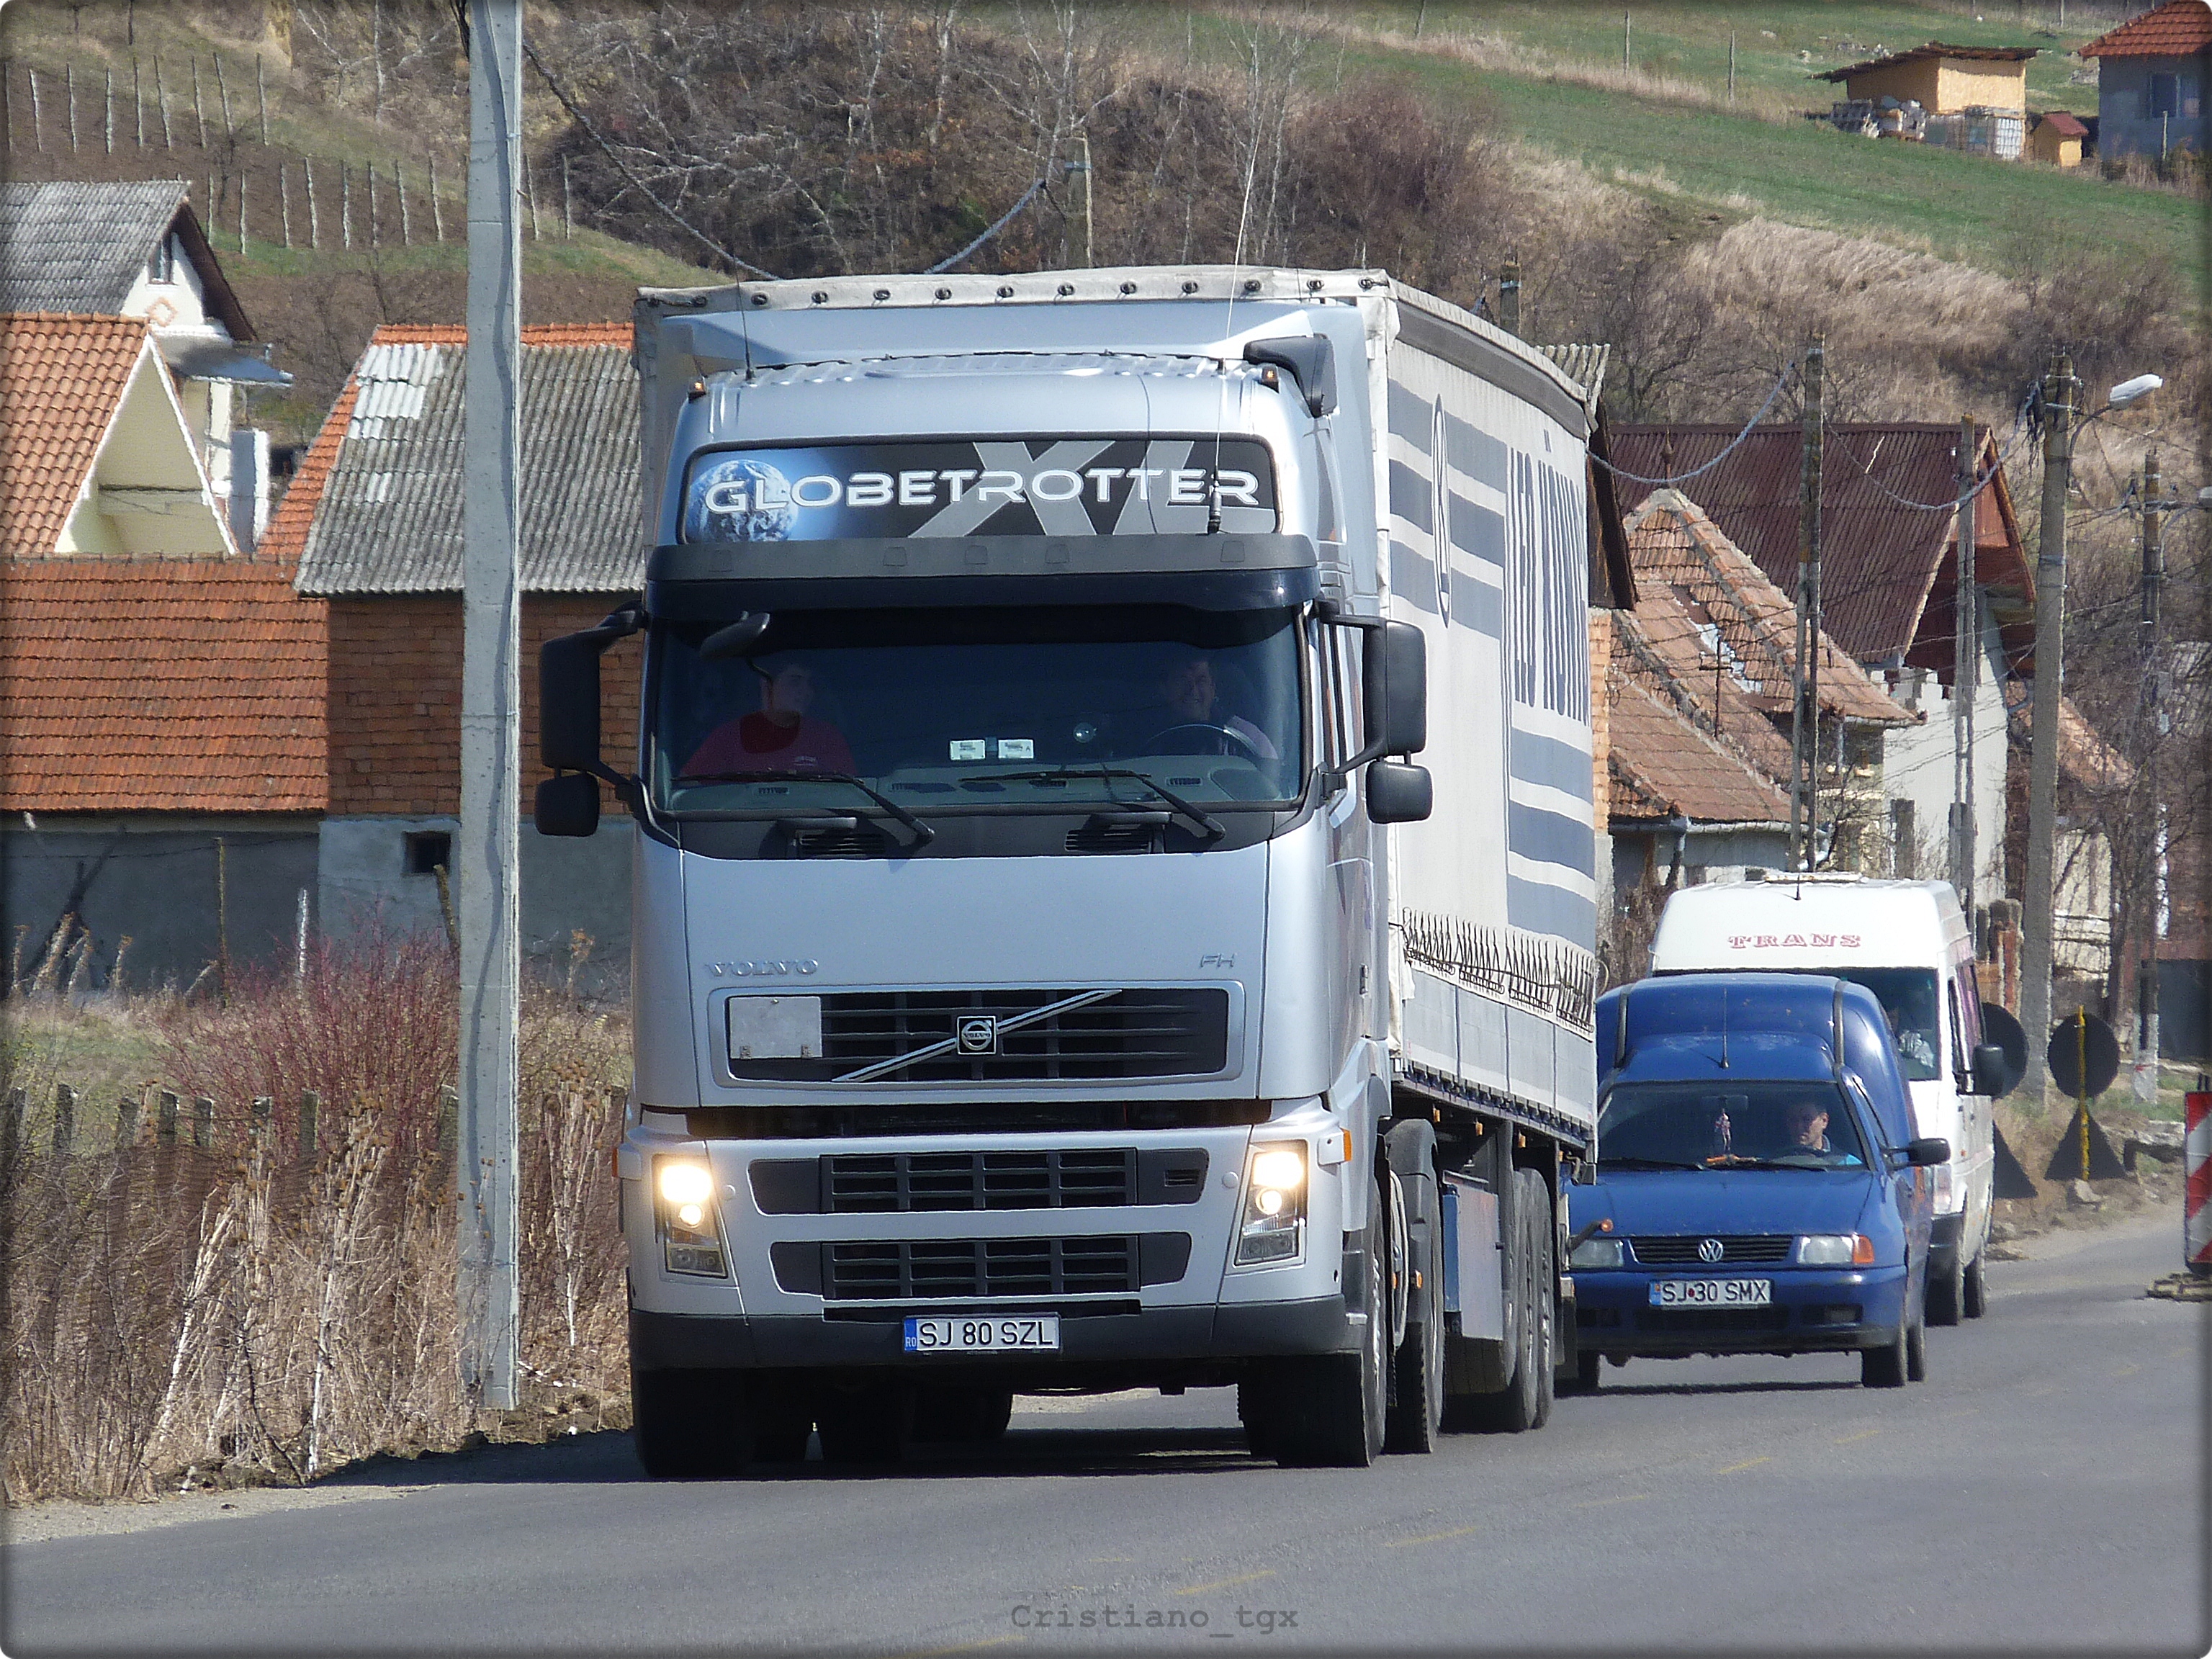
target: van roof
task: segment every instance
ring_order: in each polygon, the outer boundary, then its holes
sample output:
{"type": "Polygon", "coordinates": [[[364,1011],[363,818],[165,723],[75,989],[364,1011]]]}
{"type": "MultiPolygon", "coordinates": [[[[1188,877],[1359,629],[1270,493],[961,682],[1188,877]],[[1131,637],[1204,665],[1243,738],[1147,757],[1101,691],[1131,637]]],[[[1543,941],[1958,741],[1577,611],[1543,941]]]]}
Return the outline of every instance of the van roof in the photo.
{"type": "Polygon", "coordinates": [[[1948,883],[1823,876],[1806,878],[1778,874],[1764,880],[1708,884],[1680,890],[1669,897],[1653,940],[1652,969],[1656,974],[1701,969],[1818,969],[1825,967],[1936,965],[1968,935],[1964,917],[1948,883]]]}

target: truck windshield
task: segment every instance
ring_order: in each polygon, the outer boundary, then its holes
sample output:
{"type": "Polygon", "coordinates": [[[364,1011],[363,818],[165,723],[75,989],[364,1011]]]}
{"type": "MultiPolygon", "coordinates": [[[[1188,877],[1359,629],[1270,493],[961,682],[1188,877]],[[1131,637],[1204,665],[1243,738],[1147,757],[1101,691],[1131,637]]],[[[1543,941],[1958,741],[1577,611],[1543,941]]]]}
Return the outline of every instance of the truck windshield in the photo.
{"type": "Polygon", "coordinates": [[[1622,1084],[1612,1090],[1601,1109],[1599,1125],[1600,1163],[1609,1166],[1706,1170],[1740,1167],[1862,1169],[1867,1166],[1866,1146],[1848,1103],[1833,1084],[1825,1083],[1747,1082],[1717,1088],[1709,1084],[1622,1084]]]}
{"type": "Polygon", "coordinates": [[[911,811],[1001,810],[1116,800],[1157,808],[1146,781],[1212,809],[1279,805],[1298,795],[1305,772],[1296,611],[1217,613],[1169,605],[781,612],[747,655],[709,662],[699,651],[716,622],[656,623],[648,690],[649,775],[657,806],[679,815],[863,810],[854,779],[911,811]]]}

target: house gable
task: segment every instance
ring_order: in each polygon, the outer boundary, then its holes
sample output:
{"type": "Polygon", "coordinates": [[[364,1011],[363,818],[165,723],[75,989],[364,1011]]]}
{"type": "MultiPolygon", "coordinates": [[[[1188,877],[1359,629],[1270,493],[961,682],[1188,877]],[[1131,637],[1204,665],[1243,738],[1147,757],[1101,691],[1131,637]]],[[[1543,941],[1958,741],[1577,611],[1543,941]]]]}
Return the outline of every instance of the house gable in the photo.
{"type": "Polygon", "coordinates": [[[173,384],[149,338],[142,344],[66,522],[52,550],[61,555],[148,555],[225,556],[235,550],[206,477],[173,384]]]}

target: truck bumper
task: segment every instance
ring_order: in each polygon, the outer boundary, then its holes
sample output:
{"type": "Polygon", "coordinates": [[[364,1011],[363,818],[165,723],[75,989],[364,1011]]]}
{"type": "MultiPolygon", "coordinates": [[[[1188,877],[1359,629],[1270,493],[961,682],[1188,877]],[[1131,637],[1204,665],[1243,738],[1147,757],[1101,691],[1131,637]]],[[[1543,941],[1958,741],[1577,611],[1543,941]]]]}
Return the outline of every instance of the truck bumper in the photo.
{"type": "MultiPolygon", "coordinates": [[[[1054,1355],[1023,1356],[1017,1364],[1033,1374],[1099,1364],[1200,1362],[1352,1351],[1357,1341],[1341,1296],[1310,1300],[1159,1308],[1088,1316],[1070,1309],[1060,1310],[1061,1351],[1054,1355]]],[[[894,1367],[918,1372],[975,1362],[977,1356],[918,1357],[905,1352],[903,1318],[832,1319],[817,1316],[709,1316],[655,1312],[632,1307],[629,1316],[629,1349],[635,1370],[894,1367]]]]}

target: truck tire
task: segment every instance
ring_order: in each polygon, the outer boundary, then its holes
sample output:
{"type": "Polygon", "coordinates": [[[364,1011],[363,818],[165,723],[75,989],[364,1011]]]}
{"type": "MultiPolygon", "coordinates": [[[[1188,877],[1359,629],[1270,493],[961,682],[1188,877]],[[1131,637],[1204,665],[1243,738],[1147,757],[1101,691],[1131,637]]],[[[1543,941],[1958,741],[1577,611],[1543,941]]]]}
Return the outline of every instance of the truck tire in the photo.
{"type": "Polygon", "coordinates": [[[1287,1467],[1368,1467],[1383,1449],[1389,1382],[1389,1291],[1382,1262],[1389,1237],[1383,1205],[1379,1200],[1371,1207],[1361,1255],[1366,1315],[1359,1348],[1353,1353],[1297,1356],[1273,1362],[1265,1377],[1264,1439],[1277,1461],[1287,1467]]]}
{"type": "Polygon", "coordinates": [[[1964,1310],[1966,1267],[1962,1254],[1954,1251],[1949,1272],[1939,1273],[1933,1270],[1933,1261],[1927,1287],[1926,1322],[1942,1327],[1959,1324],[1964,1310]]]}
{"type": "Polygon", "coordinates": [[[901,1461],[915,1438],[915,1389],[898,1382],[878,1382],[826,1391],[817,1407],[816,1425],[825,1462],[844,1465],[890,1464],[901,1461]]]}
{"type": "Polygon", "coordinates": [[[1245,1431],[1249,1454],[1257,1458],[1272,1458],[1274,1455],[1269,1431],[1271,1401],[1265,1375],[1249,1374],[1237,1383],[1237,1411],[1245,1431]]]}
{"type": "Polygon", "coordinates": [[[1444,1332],[1442,1221],[1435,1174],[1431,1169],[1410,1176],[1394,1176],[1402,1193],[1410,1184],[1408,1267],[1421,1278],[1408,1316],[1404,1340],[1398,1348],[1391,1379],[1392,1395],[1386,1426],[1385,1449],[1395,1453],[1427,1453],[1434,1449],[1441,1431],[1444,1403],[1444,1332]]]}
{"type": "Polygon", "coordinates": [[[1003,1437],[1010,1421],[1013,1397],[1012,1390],[975,1387],[928,1386],[917,1391],[914,1437],[918,1442],[971,1446],[992,1443],[1003,1437]]]}
{"type": "Polygon", "coordinates": [[[811,1401],[790,1376],[755,1372],[748,1393],[748,1407],[753,1437],[752,1455],[757,1463],[791,1463],[805,1462],[814,1425],[811,1401]]]}
{"type": "Polygon", "coordinates": [[[656,1480],[728,1479],[742,1474],[754,1449],[744,1397],[744,1374],[739,1371],[680,1370],[635,1372],[632,1378],[633,1437],[638,1460],[648,1476],[656,1480]]]}
{"type": "Polygon", "coordinates": [[[1971,1320],[1983,1318],[1986,1306],[1986,1290],[1984,1255],[1978,1253],[1975,1258],[1966,1268],[1963,1279],[1962,1311],[1966,1318],[1971,1320]]]}
{"type": "Polygon", "coordinates": [[[1510,1374],[1501,1391],[1469,1397],[1464,1405],[1472,1426],[1491,1432],[1521,1432],[1541,1427],[1548,1419],[1554,1395],[1555,1293],[1554,1230],[1550,1196],[1540,1175],[1532,1170],[1516,1170],[1515,1261],[1509,1268],[1509,1285],[1514,1305],[1513,1325],[1516,1339],[1510,1374]]]}

